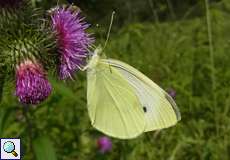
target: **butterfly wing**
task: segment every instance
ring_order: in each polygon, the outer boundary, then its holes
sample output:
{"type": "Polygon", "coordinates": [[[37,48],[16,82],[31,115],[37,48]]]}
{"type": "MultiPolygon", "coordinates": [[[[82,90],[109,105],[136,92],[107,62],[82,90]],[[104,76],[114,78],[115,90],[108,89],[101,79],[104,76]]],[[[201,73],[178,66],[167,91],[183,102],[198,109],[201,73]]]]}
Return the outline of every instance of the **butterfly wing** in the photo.
{"type": "Polygon", "coordinates": [[[88,85],[87,90],[88,110],[92,125],[99,130],[110,136],[118,138],[125,139],[133,138],[143,133],[146,125],[144,114],[141,109],[141,105],[136,94],[134,89],[132,87],[118,71],[113,67],[111,67],[107,64],[99,63],[96,67],[87,70],[87,81],[88,85]]]}
{"type": "Polygon", "coordinates": [[[169,127],[175,125],[181,118],[179,110],[176,104],[172,98],[167,93],[151,80],[139,71],[129,65],[117,60],[109,59],[104,59],[101,61],[105,64],[109,64],[111,66],[122,75],[135,90],[136,95],[139,97],[140,103],[142,104],[141,106],[145,114],[146,125],[145,132],[169,127]]]}

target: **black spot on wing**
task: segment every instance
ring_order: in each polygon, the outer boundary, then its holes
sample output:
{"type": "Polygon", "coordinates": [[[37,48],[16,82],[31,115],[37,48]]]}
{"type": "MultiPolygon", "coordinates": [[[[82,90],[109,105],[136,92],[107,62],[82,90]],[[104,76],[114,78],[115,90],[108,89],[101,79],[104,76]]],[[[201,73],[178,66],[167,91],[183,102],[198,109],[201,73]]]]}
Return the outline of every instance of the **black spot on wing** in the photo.
{"type": "Polygon", "coordinates": [[[143,110],[146,114],[147,110],[147,109],[144,105],[143,107],[143,110]]]}

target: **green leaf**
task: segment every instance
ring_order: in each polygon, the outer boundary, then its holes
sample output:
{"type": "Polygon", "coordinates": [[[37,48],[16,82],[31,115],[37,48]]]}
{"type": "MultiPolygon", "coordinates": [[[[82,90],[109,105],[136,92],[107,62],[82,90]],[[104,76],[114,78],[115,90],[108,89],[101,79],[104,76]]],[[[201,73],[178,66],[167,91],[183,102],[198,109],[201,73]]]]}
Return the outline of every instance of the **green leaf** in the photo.
{"type": "Polygon", "coordinates": [[[37,160],[57,160],[57,159],[54,147],[53,146],[52,142],[48,137],[44,136],[42,137],[40,137],[34,140],[33,144],[35,155],[37,160]]]}
{"type": "Polygon", "coordinates": [[[74,94],[74,92],[72,90],[62,83],[57,81],[53,79],[50,79],[50,83],[51,82],[53,87],[55,90],[56,91],[61,94],[65,96],[66,97],[70,97],[68,98],[74,99],[76,98],[76,94],[74,94]]]}
{"type": "Polygon", "coordinates": [[[4,130],[4,125],[6,121],[7,117],[7,110],[2,108],[0,110],[0,136],[2,137],[4,130]]]}
{"type": "Polygon", "coordinates": [[[24,127],[22,127],[20,123],[16,123],[15,120],[15,113],[14,115],[15,109],[13,108],[8,108],[8,105],[7,107],[3,106],[5,104],[1,104],[3,105],[0,105],[0,137],[9,137],[16,134],[20,134],[24,129],[24,127]]]}

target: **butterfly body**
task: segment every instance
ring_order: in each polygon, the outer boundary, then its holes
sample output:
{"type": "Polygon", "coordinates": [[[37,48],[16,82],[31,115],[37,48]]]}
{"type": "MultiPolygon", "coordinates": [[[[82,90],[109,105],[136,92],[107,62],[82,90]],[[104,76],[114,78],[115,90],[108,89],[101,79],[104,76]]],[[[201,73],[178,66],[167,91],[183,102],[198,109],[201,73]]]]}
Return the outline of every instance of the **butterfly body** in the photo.
{"type": "Polygon", "coordinates": [[[98,54],[102,51],[99,48],[92,57],[87,68],[87,103],[90,119],[93,126],[97,129],[110,136],[123,139],[128,139],[136,137],[144,132],[166,128],[176,124],[180,119],[180,113],[173,99],[161,88],[139,71],[125,63],[117,60],[109,59],[101,59],[98,54]]]}

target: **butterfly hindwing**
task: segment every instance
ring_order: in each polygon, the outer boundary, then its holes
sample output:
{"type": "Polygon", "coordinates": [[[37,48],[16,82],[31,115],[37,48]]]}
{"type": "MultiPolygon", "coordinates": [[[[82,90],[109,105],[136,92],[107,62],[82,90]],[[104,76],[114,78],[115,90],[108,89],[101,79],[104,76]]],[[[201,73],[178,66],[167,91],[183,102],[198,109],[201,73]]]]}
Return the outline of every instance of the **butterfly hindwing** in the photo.
{"type": "Polygon", "coordinates": [[[146,123],[144,114],[141,108],[141,104],[138,97],[135,93],[134,88],[128,83],[123,75],[115,68],[103,63],[98,63],[98,65],[92,69],[87,70],[87,81],[88,85],[87,89],[88,109],[91,122],[94,127],[108,135],[118,138],[126,139],[133,138],[141,134],[145,129],[146,123]]]}

